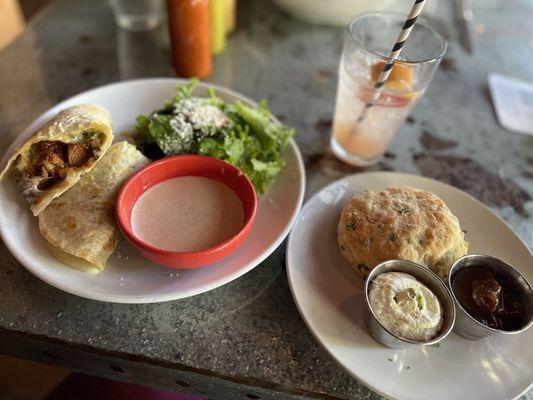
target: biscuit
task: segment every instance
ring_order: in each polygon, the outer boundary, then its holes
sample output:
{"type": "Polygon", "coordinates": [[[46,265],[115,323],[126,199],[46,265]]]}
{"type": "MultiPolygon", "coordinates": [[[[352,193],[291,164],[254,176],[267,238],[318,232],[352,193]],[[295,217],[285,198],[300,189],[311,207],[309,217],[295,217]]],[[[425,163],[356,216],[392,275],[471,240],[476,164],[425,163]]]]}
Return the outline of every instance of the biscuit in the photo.
{"type": "Polygon", "coordinates": [[[440,198],[428,191],[407,187],[387,188],[381,192],[367,191],[350,199],[343,208],[338,227],[338,241],[342,255],[364,278],[378,263],[391,259],[400,259],[412,261],[427,266],[443,279],[447,278],[448,272],[454,261],[467,253],[468,246],[458,220],[440,198]]]}

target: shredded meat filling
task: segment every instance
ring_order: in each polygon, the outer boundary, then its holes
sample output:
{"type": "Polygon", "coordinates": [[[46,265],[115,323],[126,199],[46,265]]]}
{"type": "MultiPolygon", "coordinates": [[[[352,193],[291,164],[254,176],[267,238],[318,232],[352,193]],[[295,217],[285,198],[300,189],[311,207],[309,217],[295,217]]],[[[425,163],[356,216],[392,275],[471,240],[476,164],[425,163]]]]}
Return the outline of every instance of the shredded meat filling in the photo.
{"type": "Polygon", "coordinates": [[[97,149],[92,145],[92,141],[88,143],[74,144],[68,144],[67,149],[67,155],[68,165],[71,167],[80,167],[97,158],[97,149]]]}
{"type": "Polygon", "coordinates": [[[24,194],[31,202],[42,190],[48,190],[63,180],[67,172],[71,168],[79,168],[83,166],[89,166],[93,164],[97,158],[99,153],[98,143],[95,139],[80,143],[66,143],[55,141],[43,140],[32,145],[30,154],[29,165],[24,163],[20,155],[16,161],[18,173],[18,180],[24,194]]]}
{"type": "Polygon", "coordinates": [[[61,142],[51,141],[41,141],[33,145],[34,157],[33,171],[30,174],[34,176],[51,177],[60,175],[59,171],[66,167],[65,166],[66,144],[61,142]]]}
{"type": "Polygon", "coordinates": [[[85,165],[89,165],[97,158],[98,152],[96,145],[93,141],[82,143],[74,143],[68,144],[56,141],[40,141],[34,145],[34,161],[33,168],[30,174],[34,176],[40,176],[44,178],[55,177],[64,177],[67,168],[78,168],[85,165]]]}

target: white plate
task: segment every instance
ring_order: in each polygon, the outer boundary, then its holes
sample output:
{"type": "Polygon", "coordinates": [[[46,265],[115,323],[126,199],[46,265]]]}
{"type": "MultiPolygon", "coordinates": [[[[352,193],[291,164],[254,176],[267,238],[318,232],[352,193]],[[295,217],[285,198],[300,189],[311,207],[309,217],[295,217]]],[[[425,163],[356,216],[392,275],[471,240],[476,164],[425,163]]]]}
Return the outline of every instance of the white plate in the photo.
{"type": "MultiPolygon", "coordinates": [[[[4,242],[13,255],[32,273],[49,284],[72,294],[97,300],[126,303],[145,303],[165,301],[188,297],[216,288],[237,278],[254,268],[276,249],[287,235],[301,207],[305,184],[305,174],[302,159],[295,142],[291,140],[283,155],[286,165],[283,171],[266,193],[260,198],[254,227],[245,243],[231,255],[213,265],[193,270],[175,270],[156,265],[144,259],[123,239],[109,261],[106,269],[98,275],[88,275],[67,267],[52,256],[38,230],[37,219],[32,217],[29,208],[11,182],[0,183],[0,232],[4,242]]],[[[121,140],[121,133],[131,131],[139,114],[145,114],[161,107],[174,92],[177,84],[182,84],[187,81],[170,78],[157,78],[122,82],[104,86],[79,94],[57,105],[39,117],[16,139],[5,155],[1,165],[5,163],[6,157],[12,153],[43,123],[68,106],[84,103],[98,103],[110,111],[116,141],[121,140]]],[[[209,86],[214,86],[219,96],[228,102],[237,100],[254,104],[251,100],[233,91],[212,85],[200,84],[197,90],[203,92],[209,86]]]]}
{"type": "Polygon", "coordinates": [[[375,391],[388,398],[416,400],[439,400],[466,399],[470,400],[511,399],[518,397],[531,387],[533,378],[533,329],[514,336],[497,336],[478,341],[468,341],[452,333],[439,347],[424,347],[396,350],[381,347],[367,333],[363,322],[362,281],[351,269],[338,250],[336,229],[339,216],[345,202],[349,197],[366,189],[380,190],[390,186],[408,185],[431,191],[441,197],[458,218],[470,244],[470,252],[490,254],[507,261],[523,273],[529,282],[533,282],[533,256],[528,248],[503,221],[482,204],[460,190],[431,179],[399,173],[378,172],[353,175],[333,183],[314,196],[303,208],[290,235],[287,253],[287,272],[292,293],[298,308],[309,329],[326,350],[354,377],[375,391]]]}

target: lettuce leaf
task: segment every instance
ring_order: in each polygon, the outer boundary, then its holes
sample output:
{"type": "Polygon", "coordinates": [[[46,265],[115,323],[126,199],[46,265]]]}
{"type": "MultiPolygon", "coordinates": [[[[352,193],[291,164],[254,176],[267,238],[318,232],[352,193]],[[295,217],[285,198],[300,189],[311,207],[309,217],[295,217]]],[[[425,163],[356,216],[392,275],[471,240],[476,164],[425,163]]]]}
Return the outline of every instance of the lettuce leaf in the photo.
{"type": "Polygon", "coordinates": [[[264,193],[272,181],[283,170],[282,152],[295,130],[274,121],[265,101],[256,107],[251,106],[238,101],[230,104],[224,103],[211,87],[203,98],[192,96],[198,81],[192,80],[187,84],[178,87],[174,97],[167,102],[164,109],[153,113],[148,116],[138,116],[136,128],[138,136],[138,143],[142,151],[157,146],[164,155],[179,154],[200,154],[224,160],[242,170],[250,179],[259,193],[264,193]],[[229,122],[220,128],[209,127],[209,135],[204,132],[208,127],[197,127],[192,137],[187,136],[186,141],[172,126],[171,121],[180,111],[180,102],[191,99],[215,106],[225,114],[229,122]]]}

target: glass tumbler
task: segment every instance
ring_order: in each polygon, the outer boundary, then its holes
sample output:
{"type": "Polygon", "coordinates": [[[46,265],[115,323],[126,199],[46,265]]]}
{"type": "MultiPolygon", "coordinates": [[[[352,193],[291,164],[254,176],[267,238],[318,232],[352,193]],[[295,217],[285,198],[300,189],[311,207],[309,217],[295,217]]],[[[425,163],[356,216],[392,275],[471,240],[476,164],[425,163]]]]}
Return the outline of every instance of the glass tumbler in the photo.
{"type": "Polygon", "coordinates": [[[156,27],[160,24],[162,16],[162,0],[109,0],[114,16],[116,22],[119,27],[129,31],[144,31],[152,29],[156,27]]]}
{"type": "Polygon", "coordinates": [[[358,166],[367,166],[375,164],[387,149],[412,109],[424,93],[446,50],[446,41],[420,18],[414,27],[403,48],[400,58],[396,62],[388,79],[379,97],[372,107],[367,109],[365,116],[362,120],[357,121],[367,102],[372,96],[375,82],[386,62],[390,60],[388,56],[405,21],[405,15],[392,13],[372,13],[359,16],[349,23],[345,36],[343,52],[340,61],[336,103],[330,144],[335,155],[347,163],[358,166]]]}

